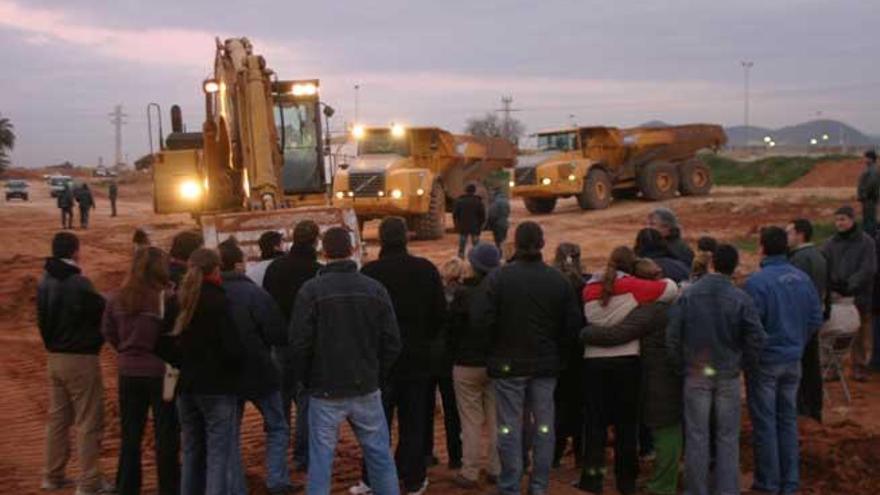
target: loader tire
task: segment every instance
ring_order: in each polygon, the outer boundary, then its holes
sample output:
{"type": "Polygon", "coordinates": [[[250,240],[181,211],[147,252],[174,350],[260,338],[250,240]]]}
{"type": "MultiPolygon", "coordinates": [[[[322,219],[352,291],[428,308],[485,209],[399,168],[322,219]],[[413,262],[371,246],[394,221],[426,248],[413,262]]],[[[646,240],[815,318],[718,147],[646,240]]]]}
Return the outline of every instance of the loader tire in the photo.
{"type": "Polygon", "coordinates": [[[680,192],[683,196],[699,196],[708,195],[713,185],[710,169],[701,159],[695,158],[684,163],[680,167],[680,184],[679,188],[680,192]]]}
{"type": "Polygon", "coordinates": [[[593,168],[588,173],[584,182],[582,191],[577,197],[578,205],[584,210],[606,209],[612,201],[612,187],[611,180],[607,172],[599,168],[593,168]]]}
{"type": "Polygon", "coordinates": [[[552,197],[550,198],[524,198],[524,205],[529,213],[534,214],[550,214],[555,208],[557,201],[557,197],[552,197]]]}
{"type": "Polygon", "coordinates": [[[433,240],[442,238],[445,232],[446,214],[446,198],[445,191],[442,185],[439,181],[435,181],[432,187],[429,210],[426,214],[412,216],[412,229],[417,240],[433,240]]]}
{"type": "Polygon", "coordinates": [[[653,201],[658,201],[667,200],[675,197],[679,184],[679,172],[676,166],[667,162],[652,162],[643,167],[638,179],[640,189],[644,198],[653,201]]]}

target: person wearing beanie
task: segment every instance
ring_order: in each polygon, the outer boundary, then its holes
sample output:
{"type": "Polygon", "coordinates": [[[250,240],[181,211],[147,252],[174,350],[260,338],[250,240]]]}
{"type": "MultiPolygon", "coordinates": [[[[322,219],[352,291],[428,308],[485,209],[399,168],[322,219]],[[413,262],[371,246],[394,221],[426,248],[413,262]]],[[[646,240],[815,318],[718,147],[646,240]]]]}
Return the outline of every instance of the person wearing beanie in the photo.
{"type": "Polygon", "coordinates": [[[837,233],[825,242],[821,249],[828,263],[828,275],[827,298],[844,297],[852,297],[860,317],[860,324],[857,337],[852,349],[853,378],[859,381],[867,380],[868,339],[871,328],[873,288],[874,280],[877,270],[876,246],[874,240],[860,229],[855,220],[855,210],[847,205],[835,211],[834,222],[837,233]]]}
{"type": "Polygon", "coordinates": [[[532,469],[529,491],[536,494],[548,493],[550,472],[554,451],[554,393],[557,377],[562,367],[562,352],[574,344],[574,339],[584,322],[577,298],[569,281],[557,270],[545,264],[541,255],[544,244],[543,231],[538,224],[529,221],[518,225],[515,234],[516,254],[511,262],[489,274],[486,283],[485,303],[475,306],[472,316],[474,331],[486,335],[488,347],[486,357],[487,373],[493,380],[496,403],[497,439],[501,465],[498,487],[501,494],[519,494],[525,456],[523,438],[524,411],[530,411],[528,421],[536,426],[530,430],[531,441],[524,444],[532,446],[532,469]]]}
{"type": "Polygon", "coordinates": [[[877,167],[877,157],[876,153],[873,149],[865,152],[865,169],[859,177],[857,188],[857,197],[862,206],[863,222],[863,230],[870,236],[874,235],[877,227],[876,214],[878,203],[880,199],[880,171],[877,167]]]}
{"type": "MultiPolygon", "coordinates": [[[[313,220],[304,220],[296,224],[293,231],[293,243],[288,254],[273,259],[267,267],[262,286],[276,302],[287,325],[298,293],[304,284],[315,277],[322,266],[318,261],[317,249],[320,233],[318,225],[313,220]]],[[[299,379],[294,374],[290,347],[276,347],[276,357],[280,364],[282,372],[282,402],[286,419],[291,428],[295,428],[294,437],[293,466],[295,471],[306,472],[308,463],[308,394],[304,393],[299,379]],[[295,425],[291,425],[291,406],[295,400],[297,413],[295,425]]]]}
{"type": "Polygon", "coordinates": [[[469,238],[473,246],[476,246],[479,241],[480,236],[486,221],[486,209],[482,199],[476,193],[477,190],[475,184],[468,184],[465,190],[465,194],[459,197],[455,202],[453,210],[453,218],[456,230],[459,235],[459,245],[458,256],[463,259],[465,256],[465,252],[469,238]]]}
{"type": "Polygon", "coordinates": [[[453,381],[462,435],[462,466],[452,481],[463,489],[475,489],[479,487],[481,468],[485,468],[490,483],[496,482],[501,469],[496,446],[496,424],[495,397],[486,368],[487,335],[473,325],[472,308],[485,304],[486,292],[486,276],[501,265],[501,253],[494,245],[480,243],[469,252],[468,259],[471,272],[455,290],[449,309],[448,330],[448,351],[453,361],[453,381]],[[483,438],[487,439],[485,443],[489,453],[488,465],[482,467],[483,438]]]}
{"type": "Polygon", "coordinates": [[[657,207],[649,214],[646,227],[659,231],[666,242],[666,246],[669,252],[677,259],[689,267],[693,264],[694,254],[693,250],[683,241],[682,236],[681,227],[677,217],[673,210],[665,207],[657,207]]]}
{"type": "Polygon", "coordinates": [[[350,424],[364,453],[364,460],[369,469],[369,482],[377,494],[399,494],[397,473],[390,449],[391,439],[383,408],[383,398],[379,386],[388,380],[401,349],[401,340],[393,305],[387,290],[379,282],[358,272],[356,262],[351,259],[353,249],[351,232],[341,227],[333,227],[323,235],[323,250],[328,263],[317,276],[303,285],[297,296],[289,327],[291,337],[296,376],[300,377],[309,396],[309,437],[308,494],[330,494],[334,454],[338,440],[338,432],[343,421],[350,424]]]}
{"type": "Polygon", "coordinates": [[[361,273],[380,282],[388,291],[392,300],[403,345],[400,357],[394,367],[394,372],[383,393],[389,425],[396,408],[398,412],[399,443],[397,447],[398,471],[407,493],[423,493],[428,484],[425,458],[429,400],[432,371],[442,356],[436,355],[437,348],[435,344],[445,326],[446,301],[439,271],[431,262],[424,258],[412,256],[407,250],[407,225],[402,217],[387,217],[380,223],[379,232],[381,250],[378,259],[366,264],[361,273]]]}

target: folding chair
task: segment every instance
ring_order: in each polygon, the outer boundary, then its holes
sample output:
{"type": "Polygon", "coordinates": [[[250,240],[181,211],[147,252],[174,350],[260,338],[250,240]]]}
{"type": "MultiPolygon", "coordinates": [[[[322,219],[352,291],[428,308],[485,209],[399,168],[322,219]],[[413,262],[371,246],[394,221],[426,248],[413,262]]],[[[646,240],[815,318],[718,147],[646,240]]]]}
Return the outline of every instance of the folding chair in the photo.
{"type": "MultiPolygon", "coordinates": [[[[845,332],[833,331],[820,333],[820,362],[822,371],[823,387],[830,381],[835,380],[839,380],[841,384],[847,404],[851,403],[851,396],[844,369],[843,362],[846,357],[850,355],[851,349],[855,341],[857,333],[853,332],[845,332]]],[[[830,401],[830,396],[826,389],[825,398],[830,401]]]]}

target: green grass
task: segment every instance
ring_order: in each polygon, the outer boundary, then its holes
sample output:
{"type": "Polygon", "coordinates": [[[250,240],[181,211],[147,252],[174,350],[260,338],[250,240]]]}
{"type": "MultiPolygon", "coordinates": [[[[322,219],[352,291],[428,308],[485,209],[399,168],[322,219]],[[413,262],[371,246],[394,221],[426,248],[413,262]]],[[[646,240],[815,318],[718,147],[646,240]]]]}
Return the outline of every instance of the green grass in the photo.
{"type": "MultiPolygon", "coordinates": [[[[817,245],[820,245],[835,234],[836,230],[834,224],[830,222],[818,222],[813,224],[813,237],[812,242],[817,245]]],[[[739,251],[750,253],[757,253],[759,249],[759,238],[757,234],[750,236],[746,236],[733,239],[732,243],[739,251]]]]}
{"type": "Polygon", "coordinates": [[[816,164],[824,161],[845,159],[853,157],[838,155],[829,155],[816,157],[794,156],[777,156],[769,157],[750,162],[743,162],[712,154],[708,154],[701,157],[711,170],[714,184],[724,186],[743,186],[784,187],[808,173],[816,164]]]}

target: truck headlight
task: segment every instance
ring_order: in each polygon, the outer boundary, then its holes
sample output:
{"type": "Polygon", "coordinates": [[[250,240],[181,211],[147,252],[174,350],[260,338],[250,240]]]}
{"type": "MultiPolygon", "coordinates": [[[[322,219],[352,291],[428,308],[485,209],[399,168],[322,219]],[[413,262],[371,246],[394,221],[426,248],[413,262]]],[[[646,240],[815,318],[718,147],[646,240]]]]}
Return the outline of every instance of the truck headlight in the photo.
{"type": "Polygon", "coordinates": [[[336,194],[335,194],[338,199],[343,199],[345,195],[346,194],[342,191],[337,191],[336,194]]]}
{"type": "Polygon", "coordinates": [[[403,196],[403,192],[399,189],[395,189],[391,191],[391,197],[394,199],[401,199],[403,196]]]}
{"type": "Polygon", "coordinates": [[[385,192],[383,191],[378,191],[377,193],[378,197],[383,197],[385,196],[385,192]]]}
{"type": "Polygon", "coordinates": [[[193,201],[197,199],[201,196],[202,190],[200,186],[197,181],[193,180],[184,180],[179,186],[178,192],[182,199],[193,201]]]}
{"type": "Polygon", "coordinates": [[[510,182],[509,180],[509,186],[510,188],[514,188],[516,185],[515,181],[511,180],[510,182]]]}
{"type": "Polygon", "coordinates": [[[366,134],[366,130],[364,126],[360,125],[355,125],[352,129],[352,135],[355,140],[359,140],[363,138],[366,134]]]}
{"type": "Polygon", "coordinates": [[[421,188],[418,188],[416,192],[417,195],[419,196],[423,196],[425,194],[425,190],[421,188]]]}
{"type": "Polygon", "coordinates": [[[394,138],[402,138],[405,134],[406,132],[405,127],[399,124],[393,124],[391,127],[391,133],[394,138]]]}
{"type": "Polygon", "coordinates": [[[550,185],[552,182],[553,181],[549,178],[546,177],[541,180],[541,183],[546,186],[550,185]]]}
{"type": "Polygon", "coordinates": [[[577,177],[575,176],[577,175],[571,174],[568,176],[568,180],[573,182],[576,181],[577,177]]]}

